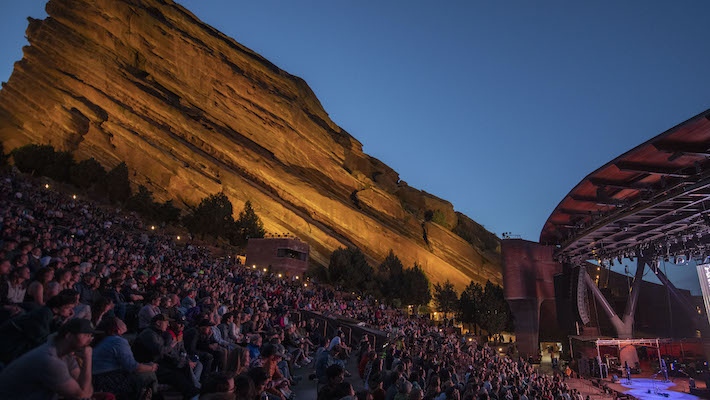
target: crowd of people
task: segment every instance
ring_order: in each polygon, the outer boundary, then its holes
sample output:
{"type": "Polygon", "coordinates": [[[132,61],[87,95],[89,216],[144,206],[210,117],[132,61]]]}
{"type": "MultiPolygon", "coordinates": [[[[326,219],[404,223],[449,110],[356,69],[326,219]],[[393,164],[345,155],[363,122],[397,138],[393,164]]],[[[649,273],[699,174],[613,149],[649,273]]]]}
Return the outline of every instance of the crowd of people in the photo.
{"type": "Polygon", "coordinates": [[[0,399],[110,398],[143,399],[177,393],[185,399],[294,399],[294,385],[317,385],[318,400],[353,399],[400,400],[416,399],[583,400],[577,392],[569,390],[561,378],[538,374],[529,363],[499,353],[476,341],[441,329],[425,317],[415,317],[372,300],[306,281],[304,277],[281,277],[251,266],[240,265],[234,257],[215,257],[207,249],[150,228],[136,215],[57,191],[33,179],[8,173],[0,178],[0,399]],[[352,344],[341,330],[329,335],[313,318],[301,318],[301,310],[354,319],[388,334],[386,346],[376,346],[371,336],[352,344]],[[300,368],[311,374],[312,383],[296,373],[300,368]],[[349,377],[348,362],[357,364],[357,373],[349,377]]]}

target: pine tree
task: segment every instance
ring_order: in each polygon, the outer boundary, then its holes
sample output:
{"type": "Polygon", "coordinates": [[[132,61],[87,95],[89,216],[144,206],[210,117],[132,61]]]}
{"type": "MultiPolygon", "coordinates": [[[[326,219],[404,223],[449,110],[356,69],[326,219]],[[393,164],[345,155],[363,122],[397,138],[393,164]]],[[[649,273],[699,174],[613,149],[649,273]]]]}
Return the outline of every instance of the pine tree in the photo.
{"type": "Polygon", "coordinates": [[[438,311],[443,313],[446,317],[448,313],[456,311],[458,306],[458,296],[452,283],[447,279],[442,285],[436,284],[434,286],[434,299],[435,305],[438,311]]]}
{"type": "Polygon", "coordinates": [[[380,285],[379,289],[385,299],[391,302],[396,299],[403,300],[405,288],[404,285],[404,269],[401,261],[394,253],[392,249],[380,265],[378,269],[378,278],[380,285]]]}
{"type": "Polygon", "coordinates": [[[168,224],[178,222],[180,218],[181,213],[179,208],[175,207],[172,200],[169,200],[165,202],[158,205],[156,211],[156,216],[159,221],[164,222],[168,224]]]}
{"type": "Polygon", "coordinates": [[[191,211],[191,213],[184,217],[183,222],[190,232],[204,237],[206,235],[217,237],[225,237],[227,233],[234,230],[233,207],[227,196],[222,191],[220,193],[208,196],[201,200],[200,204],[191,211]]]}
{"type": "Polygon", "coordinates": [[[70,182],[70,172],[76,164],[71,153],[63,151],[58,151],[53,154],[51,161],[43,175],[44,175],[58,182],[70,182]]]}
{"type": "Polygon", "coordinates": [[[254,210],[250,201],[246,201],[244,208],[240,213],[235,225],[236,231],[231,236],[230,242],[234,244],[243,247],[247,245],[249,238],[263,238],[266,232],[262,222],[254,210]]]}
{"type": "Polygon", "coordinates": [[[483,289],[480,284],[471,282],[464,290],[461,294],[459,302],[460,321],[466,323],[473,324],[475,333],[477,331],[477,326],[481,324],[482,314],[483,289]]]}
{"type": "Polygon", "coordinates": [[[15,165],[21,172],[39,176],[46,176],[54,159],[55,151],[53,147],[49,145],[28,144],[14,149],[11,152],[15,165]]]}
{"type": "Polygon", "coordinates": [[[100,163],[93,158],[89,158],[81,161],[72,167],[70,171],[70,182],[81,189],[87,189],[97,183],[102,181],[106,176],[107,173],[100,163]]]}
{"type": "Polygon", "coordinates": [[[152,194],[144,185],[140,185],[137,192],[125,201],[125,208],[130,211],[135,211],[150,219],[155,219],[156,215],[156,205],[152,198],[152,194]]]}
{"type": "Polygon", "coordinates": [[[480,323],[481,327],[490,333],[494,334],[499,333],[507,328],[512,327],[512,316],[507,302],[504,297],[503,289],[499,286],[487,281],[482,298],[482,310],[480,323]]]}
{"type": "Polygon", "coordinates": [[[102,185],[105,193],[110,201],[113,203],[117,202],[122,203],[126,201],[131,195],[128,169],[126,164],[123,162],[114,167],[111,171],[109,171],[102,185]]]}
{"type": "Polygon", "coordinates": [[[427,304],[431,301],[431,287],[429,279],[419,265],[415,263],[413,268],[404,271],[404,287],[403,300],[405,303],[417,306],[427,304]]]}
{"type": "Polygon", "coordinates": [[[4,151],[4,146],[1,141],[0,144],[0,172],[4,171],[9,167],[9,163],[8,159],[9,157],[4,151]]]}
{"type": "Polygon", "coordinates": [[[342,287],[347,290],[364,292],[369,291],[374,275],[374,270],[367,262],[365,256],[359,248],[355,247],[349,248],[341,248],[334,251],[331,255],[328,271],[328,278],[331,283],[342,287]]]}

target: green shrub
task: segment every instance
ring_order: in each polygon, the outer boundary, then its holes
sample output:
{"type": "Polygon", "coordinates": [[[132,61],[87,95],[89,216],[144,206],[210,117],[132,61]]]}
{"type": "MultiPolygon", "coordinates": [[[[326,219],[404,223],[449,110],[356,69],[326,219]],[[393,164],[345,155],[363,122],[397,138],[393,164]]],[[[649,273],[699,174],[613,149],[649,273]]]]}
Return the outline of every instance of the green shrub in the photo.
{"type": "Polygon", "coordinates": [[[374,270],[367,262],[365,256],[359,248],[354,247],[348,248],[341,248],[334,251],[331,255],[328,270],[328,280],[333,284],[341,286],[347,290],[365,291],[373,285],[374,281],[374,270]]]}
{"type": "Polygon", "coordinates": [[[75,165],[70,170],[70,182],[79,188],[84,189],[88,189],[97,183],[103,181],[107,173],[101,164],[93,158],[89,158],[81,161],[75,165]]]}
{"type": "Polygon", "coordinates": [[[156,205],[152,198],[152,194],[144,185],[140,185],[137,192],[127,199],[125,203],[125,208],[130,211],[134,211],[141,214],[150,219],[155,219],[156,215],[156,205]]]}
{"type": "Polygon", "coordinates": [[[174,223],[178,221],[180,217],[180,210],[172,204],[172,199],[163,203],[158,203],[153,200],[153,194],[145,186],[140,185],[137,192],[127,199],[125,203],[126,209],[136,212],[151,220],[168,223],[174,223]]]}
{"type": "Polygon", "coordinates": [[[169,224],[179,222],[181,213],[180,209],[174,206],[172,200],[169,200],[156,206],[156,217],[159,221],[164,222],[169,224]]]}
{"type": "Polygon", "coordinates": [[[102,186],[104,192],[112,203],[124,203],[131,195],[130,184],[128,174],[128,169],[124,161],[108,172],[102,186]]]}
{"type": "Polygon", "coordinates": [[[0,171],[5,171],[9,166],[9,160],[8,162],[9,157],[4,151],[4,147],[1,141],[0,144],[0,171]]]}
{"type": "Polygon", "coordinates": [[[71,153],[62,151],[54,152],[54,154],[51,161],[43,175],[59,182],[70,182],[70,170],[76,165],[71,153]]]}
{"type": "Polygon", "coordinates": [[[61,151],[57,152],[51,145],[44,145],[30,144],[14,149],[11,153],[17,167],[21,172],[39,176],[46,176],[60,182],[69,182],[71,168],[75,165],[72,154],[68,152],[61,151]]]}
{"type": "Polygon", "coordinates": [[[41,176],[46,176],[47,172],[52,164],[54,159],[55,151],[53,147],[49,145],[44,145],[31,144],[15,148],[10,154],[12,155],[15,165],[21,172],[41,176]]]}
{"type": "Polygon", "coordinates": [[[448,224],[447,224],[444,212],[440,210],[435,210],[433,213],[431,221],[444,227],[448,228],[448,224]]]}
{"type": "Polygon", "coordinates": [[[231,232],[235,231],[233,215],[233,207],[227,196],[221,192],[202,199],[199,205],[191,210],[191,212],[183,218],[183,223],[189,231],[202,237],[208,235],[216,237],[225,237],[231,232]]]}

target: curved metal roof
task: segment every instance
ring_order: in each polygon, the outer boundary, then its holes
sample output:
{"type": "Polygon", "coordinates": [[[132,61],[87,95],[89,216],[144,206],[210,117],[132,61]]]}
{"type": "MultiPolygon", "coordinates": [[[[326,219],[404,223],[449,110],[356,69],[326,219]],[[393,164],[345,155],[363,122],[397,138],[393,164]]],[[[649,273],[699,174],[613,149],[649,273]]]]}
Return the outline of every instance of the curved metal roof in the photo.
{"type": "Polygon", "coordinates": [[[707,110],[619,156],[587,176],[564,197],[547,220],[540,235],[540,243],[560,246],[556,252],[557,258],[590,259],[603,259],[636,254],[644,249],[651,249],[658,254],[687,249],[688,235],[696,241],[710,225],[710,199],[710,110],[707,110]]]}

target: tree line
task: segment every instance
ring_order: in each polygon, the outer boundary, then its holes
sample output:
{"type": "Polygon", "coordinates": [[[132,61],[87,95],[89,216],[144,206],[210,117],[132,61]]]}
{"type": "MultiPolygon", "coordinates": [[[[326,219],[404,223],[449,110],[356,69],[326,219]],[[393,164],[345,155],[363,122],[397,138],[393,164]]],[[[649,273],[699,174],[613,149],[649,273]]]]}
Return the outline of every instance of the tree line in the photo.
{"type": "Polygon", "coordinates": [[[124,161],[108,171],[93,157],[76,162],[71,152],[57,151],[50,145],[31,144],[19,147],[6,154],[0,142],[0,170],[8,169],[11,156],[15,166],[23,173],[51,178],[55,181],[73,185],[89,197],[98,200],[121,205],[127,210],[137,212],[148,220],[160,223],[182,225],[191,233],[202,238],[208,237],[221,238],[236,246],[244,248],[249,238],[263,238],[266,233],[262,223],[248,200],[236,221],[233,216],[233,206],[224,192],[204,197],[197,206],[188,206],[188,213],[183,216],[180,209],[173,204],[172,200],[157,203],[153,198],[153,193],[141,184],[135,194],[131,189],[128,167],[124,161]]]}
{"type": "Polygon", "coordinates": [[[484,286],[477,283],[471,282],[459,296],[455,290],[453,284],[447,280],[443,283],[434,285],[433,299],[437,310],[445,315],[453,313],[460,322],[467,324],[478,334],[478,327],[492,334],[513,330],[513,323],[512,314],[503,293],[503,288],[488,281],[484,286]]]}
{"type": "Polygon", "coordinates": [[[328,267],[316,266],[309,272],[311,276],[322,282],[331,284],[346,291],[351,291],[381,299],[387,303],[398,308],[404,305],[411,305],[415,307],[428,304],[431,299],[431,286],[428,278],[420,266],[416,264],[411,268],[405,269],[401,261],[391,249],[386,258],[375,269],[368,263],[364,254],[358,247],[353,247],[336,249],[331,255],[328,267]]]}
{"type": "Polygon", "coordinates": [[[335,249],[330,258],[328,268],[316,266],[310,273],[322,282],[329,283],[344,290],[372,296],[378,298],[395,307],[399,308],[412,305],[415,311],[421,306],[426,306],[432,300],[437,311],[443,313],[445,318],[450,315],[465,324],[469,324],[477,333],[479,328],[494,334],[504,331],[512,331],[513,327],[512,315],[503,294],[503,288],[488,281],[484,286],[471,282],[459,296],[450,281],[432,285],[421,267],[415,263],[412,268],[405,269],[401,261],[391,250],[383,262],[374,268],[368,263],[363,252],[357,247],[335,249]]]}

